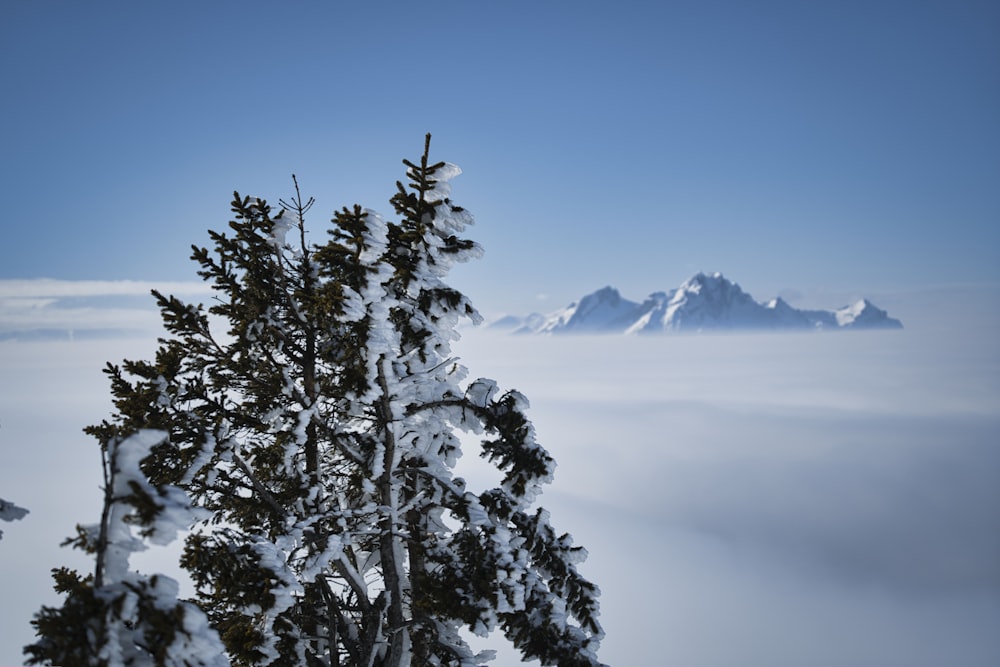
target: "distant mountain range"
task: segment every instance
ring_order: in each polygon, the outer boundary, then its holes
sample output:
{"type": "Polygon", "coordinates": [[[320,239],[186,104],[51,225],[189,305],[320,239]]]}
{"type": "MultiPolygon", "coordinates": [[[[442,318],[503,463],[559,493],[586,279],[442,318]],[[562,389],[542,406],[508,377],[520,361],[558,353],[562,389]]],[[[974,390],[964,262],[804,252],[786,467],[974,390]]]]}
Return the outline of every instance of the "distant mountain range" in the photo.
{"type": "Polygon", "coordinates": [[[795,330],[902,329],[902,323],[865,299],[833,311],[796,309],[779,297],[765,303],[757,302],[734,282],[727,279],[720,273],[710,274],[699,273],[670,292],[655,292],[641,303],[627,300],[613,287],[604,287],[558,311],[545,315],[534,313],[525,317],[507,316],[492,323],[491,327],[521,333],[571,334],[576,333],[660,334],[678,332],[741,330],[795,330]]]}

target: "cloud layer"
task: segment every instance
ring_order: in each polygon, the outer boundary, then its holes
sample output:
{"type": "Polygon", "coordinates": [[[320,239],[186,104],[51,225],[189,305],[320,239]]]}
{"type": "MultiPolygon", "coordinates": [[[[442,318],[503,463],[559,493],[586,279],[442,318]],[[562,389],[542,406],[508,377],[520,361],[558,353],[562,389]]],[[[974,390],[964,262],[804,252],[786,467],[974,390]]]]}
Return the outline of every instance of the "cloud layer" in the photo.
{"type": "MultiPolygon", "coordinates": [[[[995,329],[958,327],[945,336],[941,330],[808,335],[683,336],[668,339],[520,338],[469,331],[455,349],[474,377],[486,376],[527,393],[539,437],[559,461],[555,482],[541,498],[558,529],[567,530],[591,553],[583,571],[600,585],[607,637],[602,658],[612,664],[638,664],[907,667],[947,664],[988,667],[1000,659],[1000,534],[1000,356],[995,329]]],[[[89,562],[56,546],[79,522],[92,523],[99,513],[99,457],[95,446],[79,429],[104,417],[111,407],[100,368],[106,360],[149,356],[153,337],[129,340],[58,343],[0,343],[0,452],[0,495],[32,511],[24,520],[5,526],[0,587],[19,603],[0,608],[0,663],[18,664],[21,646],[31,640],[30,615],[43,602],[53,603],[47,570],[69,562],[87,570],[89,562]]],[[[473,486],[492,483],[489,469],[475,454],[473,438],[458,468],[473,486]]],[[[142,568],[167,568],[168,556],[151,553],[142,568]]],[[[513,664],[513,652],[502,650],[498,665],[513,664]]]]}
{"type": "Polygon", "coordinates": [[[608,634],[606,659],[622,664],[748,665],[990,665],[1000,657],[1000,643],[992,629],[1000,620],[1000,433],[1000,356],[995,345],[966,330],[944,340],[926,332],[684,337],[668,340],[623,340],[611,348],[607,339],[469,339],[462,357],[474,373],[509,379],[530,396],[538,434],[560,463],[554,488],[542,499],[560,525],[591,550],[590,571],[602,587],[608,634]]]}
{"type": "Polygon", "coordinates": [[[193,298],[209,294],[211,290],[207,284],[198,282],[112,281],[74,281],[47,279],[13,279],[0,281],[0,340],[7,339],[27,340],[108,337],[156,331],[160,322],[150,290],[155,289],[163,293],[193,298]]]}

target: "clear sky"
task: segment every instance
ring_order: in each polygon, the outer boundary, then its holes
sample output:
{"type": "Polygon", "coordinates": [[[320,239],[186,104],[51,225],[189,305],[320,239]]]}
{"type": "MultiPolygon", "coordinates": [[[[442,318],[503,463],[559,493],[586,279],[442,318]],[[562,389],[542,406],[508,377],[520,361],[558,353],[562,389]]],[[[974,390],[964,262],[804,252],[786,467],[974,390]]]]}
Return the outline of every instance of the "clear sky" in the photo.
{"type": "Polygon", "coordinates": [[[872,292],[1000,281],[1000,2],[966,0],[789,2],[486,2],[439,0],[424,2],[60,2],[40,0],[0,4],[0,192],[4,206],[0,278],[196,280],[188,246],[207,243],[207,228],[224,228],[233,189],[275,200],[291,193],[291,173],[318,202],[311,221],[317,241],[333,209],[356,202],[386,213],[403,157],[418,157],[425,132],[433,132],[432,157],[460,164],[465,173],[454,183],[453,198],[478,217],[470,235],[485,246],[486,258],[455,273],[455,281],[483,311],[522,312],[555,308],[608,283],[633,300],[675,286],[698,270],[723,272],[762,301],[785,289],[872,292]]]}

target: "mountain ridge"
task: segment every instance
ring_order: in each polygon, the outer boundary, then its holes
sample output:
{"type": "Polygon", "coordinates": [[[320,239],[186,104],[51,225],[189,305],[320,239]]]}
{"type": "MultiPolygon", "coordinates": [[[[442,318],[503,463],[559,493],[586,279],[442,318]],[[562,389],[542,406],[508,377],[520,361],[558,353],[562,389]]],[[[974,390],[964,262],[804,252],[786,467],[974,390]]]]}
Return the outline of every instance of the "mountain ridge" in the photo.
{"type": "Polygon", "coordinates": [[[673,290],[654,292],[641,302],[627,300],[613,286],[606,286],[588,294],[564,308],[545,315],[536,313],[522,317],[507,315],[489,326],[522,334],[552,334],[591,333],[639,335],[692,332],[747,330],[801,330],[900,329],[903,324],[865,298],[835,310],[804,310],[795,308],[778,296],[764,303],[756,301],[735,282],[729,280],[718,272],[710,274],[699,272],[673,290]]]}

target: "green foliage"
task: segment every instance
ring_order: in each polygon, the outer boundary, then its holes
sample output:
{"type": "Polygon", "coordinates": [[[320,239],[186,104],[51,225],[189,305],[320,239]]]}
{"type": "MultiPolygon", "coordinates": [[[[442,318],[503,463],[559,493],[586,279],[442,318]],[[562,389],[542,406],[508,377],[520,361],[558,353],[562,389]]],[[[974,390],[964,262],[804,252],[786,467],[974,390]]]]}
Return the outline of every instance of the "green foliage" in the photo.
{"type": "Polygon", "coordinates": [[[92,576],[82,577],[75,571],[64,567],[52,570],[55,591],[67,597],[61,607],[43,606],[32,622],[40,639],[37,643],[26,647],[27,664],[97,665],[97,652],[94,646],[94,637],[99,630],[98,624],[104,610],[104,603],[95,596],[92,576]]]}

